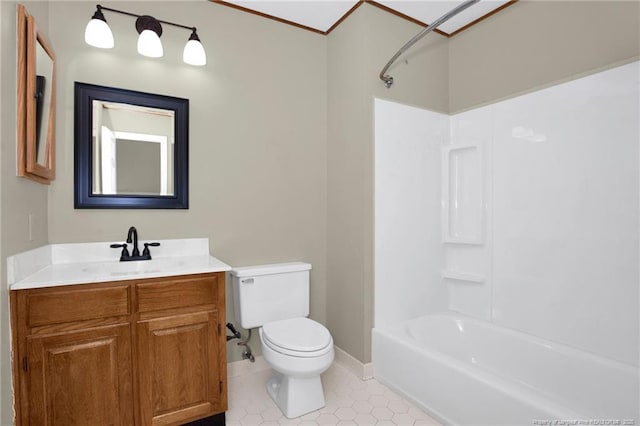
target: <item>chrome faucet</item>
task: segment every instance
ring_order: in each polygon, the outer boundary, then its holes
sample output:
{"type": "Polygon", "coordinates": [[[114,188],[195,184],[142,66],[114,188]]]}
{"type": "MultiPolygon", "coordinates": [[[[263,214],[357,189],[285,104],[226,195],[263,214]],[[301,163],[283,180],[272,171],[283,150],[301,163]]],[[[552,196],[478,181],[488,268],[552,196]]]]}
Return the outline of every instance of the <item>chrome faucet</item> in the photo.
{"type": "Polygon", "coordinates": [[[122,248],[120,259],[120,261],[127,261],[150,260],[152,259],[149,247],[156,247],[161,245],[157,242],[144,243],[144,249],[142,255],[140,255],[138,244],[138,234],[137,229],[133,226],[131,226],[128,231],[127,236],[126,243],[118,244],[111,244],[110,248],[122,248]],[[130,255],[126,244],[133,244],[133,249],[130,255]]]}

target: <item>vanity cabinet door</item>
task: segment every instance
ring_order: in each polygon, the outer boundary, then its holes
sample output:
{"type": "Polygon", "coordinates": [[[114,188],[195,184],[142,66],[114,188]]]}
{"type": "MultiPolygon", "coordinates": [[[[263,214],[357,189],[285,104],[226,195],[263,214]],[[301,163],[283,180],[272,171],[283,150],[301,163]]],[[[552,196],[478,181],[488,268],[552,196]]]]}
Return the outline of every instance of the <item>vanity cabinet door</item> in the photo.
{"type": "Polygon", "coordinates": [[[145,425],[178,425],[191,420],[222,412],[226,407],[226,400],[223,395],[224,384],[220,375],[220,358],[225,353],[218,350],[219,332],[218,310],[213,309],[158,317],[138,322],[138,373],[141,423],[145,425]]]}
{"type": "Polygon", "coordinates": [[[88,330],[76,331],[63,334],[27,337],[29,400],[29,424],[53,426],[88,425],[120,425],[125,426],[134,424],[131,359],[130,324],[120,324],[88,330]]]}

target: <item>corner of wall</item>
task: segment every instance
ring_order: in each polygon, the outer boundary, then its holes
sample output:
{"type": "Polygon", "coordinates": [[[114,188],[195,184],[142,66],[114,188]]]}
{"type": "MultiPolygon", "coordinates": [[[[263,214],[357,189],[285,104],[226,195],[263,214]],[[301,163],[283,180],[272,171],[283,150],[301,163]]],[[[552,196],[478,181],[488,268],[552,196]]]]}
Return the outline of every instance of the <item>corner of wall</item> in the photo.
{"type": "Polygon", "coordinates": [[[431,38],[420,43],[407,56],[407,61],[394,65],[391,70],[397,80],[392,89],[386,89],[378,77],[381,68],[421,27],[366,3],[347,18],[338,28],[328,35],[327,46],[328,119],[327,148],[327,312],[328,326],[337,345],[359,361],[367,363],[371,361],[371,329],[373,325],[374,271],[374,179],[373,102],[376,97],[388,99],[437,111],[448,111],[448,83],[448,60],[447,39],[436,34],[431,38]],[[426,76],[423,69],[430,69],[426,76]]]}
{"type": "MultiPolygon", "coordinates": [[[[47,244],[48,240],[48,186],[16,176],[17,110],[17,56],[16,1],[2,1],[0,5],[0,26],[2,34],[0,49],[0,56],[3,64],[0,79],[0,142],[2,149],[0,161],[0,335],[0,424],[13,424],[13,397],[11,366],[11,340],[9,306],[8,302],[9,296],[6,274],[6,258],[13,254],[47,244]],[[32,222],[33,227],[30,239],[29,232],[29,214],[33,215],[32,222]]],[[[26,5],[29,13],[34,15],[45,29],[49,24],[48,2],[31,2],[26,5]]]]}

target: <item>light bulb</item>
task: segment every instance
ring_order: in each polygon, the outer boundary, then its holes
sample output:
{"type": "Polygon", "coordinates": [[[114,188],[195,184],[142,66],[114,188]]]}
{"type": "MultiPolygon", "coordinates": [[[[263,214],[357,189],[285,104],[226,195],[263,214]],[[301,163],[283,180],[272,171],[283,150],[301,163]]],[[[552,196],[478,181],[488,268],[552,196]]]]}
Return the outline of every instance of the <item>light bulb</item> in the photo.
{"type": "Polygon", "coordinates": [[[198,37],[195,28],[184,48],[183,55],[183,61],[188,64],[197,66],[201,66],[206,65],[206,53],[198,37]]]}
{"type": "Polygon", "coordinates": [[[138,53],[145,56],[157,58],[163,56],[163,47],[159,37],[155,32],[149,29],[144,29],[140,34],[138,39],[137,48],[138,53]]]}
{"type": "Polygon", "coordinates": [[[114,40],[112,32],[99,8],[85,28],[85,42],[92,46],[100,48],[114,48],[114,40]]]}

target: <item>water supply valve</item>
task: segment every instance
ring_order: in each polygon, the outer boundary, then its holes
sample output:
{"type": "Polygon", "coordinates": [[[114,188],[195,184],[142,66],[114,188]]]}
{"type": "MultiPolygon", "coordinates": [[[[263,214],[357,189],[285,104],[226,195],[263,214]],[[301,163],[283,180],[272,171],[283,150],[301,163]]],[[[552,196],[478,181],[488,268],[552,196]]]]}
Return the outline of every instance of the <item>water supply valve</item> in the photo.
{"type": "Polygon", "coordinates": [[[227,323],[226,326],[231,332],[232,334],[232,336],[227,335],[226,338],[227,341],[234,339],[240,339],[241,337],[241,333],[237,331],[232,323],[227,323]]]}

